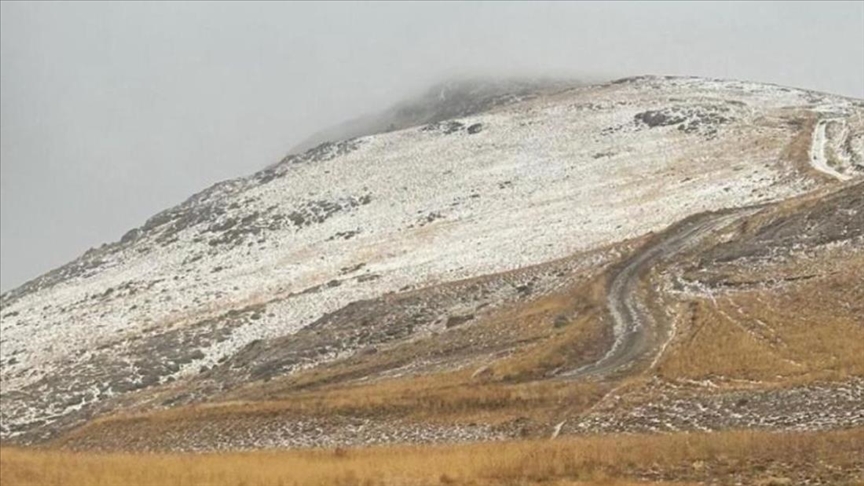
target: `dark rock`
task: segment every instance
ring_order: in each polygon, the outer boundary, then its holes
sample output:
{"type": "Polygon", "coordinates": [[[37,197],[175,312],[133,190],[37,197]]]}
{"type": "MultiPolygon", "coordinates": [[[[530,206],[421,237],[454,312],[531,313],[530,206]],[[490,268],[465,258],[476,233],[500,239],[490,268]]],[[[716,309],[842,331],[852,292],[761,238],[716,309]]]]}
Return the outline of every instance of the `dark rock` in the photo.
{"type": "Polygon", "coordinates": [[[449,329],[450,328],[456,327],[465,323],[473,319],[475,315],[471,314],[466,315],[458,316],[449,316],[444,326],[449,329]]]}

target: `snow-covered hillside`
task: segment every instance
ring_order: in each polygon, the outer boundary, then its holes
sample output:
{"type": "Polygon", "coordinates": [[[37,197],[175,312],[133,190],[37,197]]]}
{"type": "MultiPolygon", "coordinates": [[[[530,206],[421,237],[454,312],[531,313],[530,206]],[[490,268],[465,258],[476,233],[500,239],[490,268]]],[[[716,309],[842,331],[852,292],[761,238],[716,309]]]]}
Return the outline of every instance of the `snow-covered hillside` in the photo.
{"type": "Polygon", "coordinates": [[[2,437],[11,438],[120,395],[194,375],[256,340],[288,335],[351,302],[393,292],[528,266],[646,234],[702,211],[776,201],[834,182],[793,157],[803,132],[811,153],[811,133],[818,135],[818,153],[810,155],[818,169],[851,178],[864,174],[860,127],[864,106],[860,101],[762,84],[698,79],[644,77],[600,85],[563,89],[462,118],[319,146],[246,178],[223,182],[154,217],[114,242],[2,296],[2,437]]]}

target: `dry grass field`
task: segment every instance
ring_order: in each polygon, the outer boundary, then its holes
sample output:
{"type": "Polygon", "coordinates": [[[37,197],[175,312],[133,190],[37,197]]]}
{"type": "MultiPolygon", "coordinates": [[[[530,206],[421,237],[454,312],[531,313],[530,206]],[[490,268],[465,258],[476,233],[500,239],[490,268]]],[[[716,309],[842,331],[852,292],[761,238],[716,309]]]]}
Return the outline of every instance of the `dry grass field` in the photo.
{"type": "Polygon", "coordinates": [[[407,485],[562,485],[695,484],[699,483],[772,485],[799,484],[805,480],[817,484],[851,485],[864,483],[864,428],[828,433],[783,433],[736,431],[705,434],[629,435],[455,445],[378,447],[372,448],[214,454],[149,455],[77,453],[52,450],[28,450],[5,448],[0,451],[0,482],[5,486],[192,486],[407,485]]]}

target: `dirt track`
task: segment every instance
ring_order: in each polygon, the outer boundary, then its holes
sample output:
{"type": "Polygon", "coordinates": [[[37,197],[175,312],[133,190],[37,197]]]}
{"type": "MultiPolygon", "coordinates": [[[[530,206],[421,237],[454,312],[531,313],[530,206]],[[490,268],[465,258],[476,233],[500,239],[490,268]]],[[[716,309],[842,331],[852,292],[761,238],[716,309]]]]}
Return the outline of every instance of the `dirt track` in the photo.
{"type": "Polygon", "coordinates": [[[640,278],[652,266],[662,260],[668,260],[688,247],[698,243],[701,239],[743,217],[753,214],[758,209],[747,208],[717,213],[704,213],[687,219],[658,234],[654,239],[616,268],[607,290],[607,307],[612,318],[615,340],[608,352],[598,361],[561,375],[568,378],[606,376],[632,367],[645,358],[656,355],[666,333],[647,310],[647,305],[639,300],[637,291],[640,284],[640,278]]]}

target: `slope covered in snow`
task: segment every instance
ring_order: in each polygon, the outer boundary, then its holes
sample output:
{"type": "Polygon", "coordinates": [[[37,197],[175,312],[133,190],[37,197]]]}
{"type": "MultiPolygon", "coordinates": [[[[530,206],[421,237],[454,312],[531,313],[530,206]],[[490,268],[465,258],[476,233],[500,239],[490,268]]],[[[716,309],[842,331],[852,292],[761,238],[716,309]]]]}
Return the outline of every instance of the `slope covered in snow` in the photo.
{"type": "Polygon", "coordinates": [[[778,201],[832,183],[799,159],[802,149],[820,171],[842,171],[843,179],[862,175],[861,118],[864,108],[860,101],[768,85],[703,79],[643,77],[594,86],[564,88],[485,109],[468,116],[318,146],[248,177],[222,182],[157,215],[112,244],[91,251],[71,263],[2,296],[2,438],[37,437],[48,424],[104,412],[97,405],[146,389],[187,379],[227,359],[252,342],[290,336],[325,315],[363,299],[526,267],[645,235],[699,212],[778,201]],[[836,155],[825,155],[824,147],[836,147],[836,155]]]}

